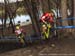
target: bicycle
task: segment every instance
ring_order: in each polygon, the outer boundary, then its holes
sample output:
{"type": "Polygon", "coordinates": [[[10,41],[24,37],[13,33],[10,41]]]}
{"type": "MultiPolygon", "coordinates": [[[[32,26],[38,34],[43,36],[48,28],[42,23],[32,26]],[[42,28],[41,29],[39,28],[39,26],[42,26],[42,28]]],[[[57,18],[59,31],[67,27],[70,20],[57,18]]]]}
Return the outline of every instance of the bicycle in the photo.
{"type": "Polygon", "coordinates": [[[41,23],[41,31],[42,39],[48,39],[50,35],[51,31],[50,33],[51,28],[51,24],[49,23],[41,23]]]}
{"type": "Polygon", "coordinates": [[[23,45],[24,47],[25,43],[24,34],[22,33],[17,36],[19,40],[19,43],[23,45]]]}

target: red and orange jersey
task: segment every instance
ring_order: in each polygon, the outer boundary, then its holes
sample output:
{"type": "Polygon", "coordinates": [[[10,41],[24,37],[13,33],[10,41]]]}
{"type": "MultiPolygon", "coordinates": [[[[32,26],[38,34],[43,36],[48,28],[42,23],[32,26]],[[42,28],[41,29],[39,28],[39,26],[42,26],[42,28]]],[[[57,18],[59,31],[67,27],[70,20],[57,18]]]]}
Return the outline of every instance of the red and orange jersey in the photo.
{"type": "Polygon", "coordinates": [[[54,22],[53,18],[53,14],[51,13],[44,13],[42,17],[41,16],[41,21],[44,22],[47,20],[51,23],[54,22]]]}

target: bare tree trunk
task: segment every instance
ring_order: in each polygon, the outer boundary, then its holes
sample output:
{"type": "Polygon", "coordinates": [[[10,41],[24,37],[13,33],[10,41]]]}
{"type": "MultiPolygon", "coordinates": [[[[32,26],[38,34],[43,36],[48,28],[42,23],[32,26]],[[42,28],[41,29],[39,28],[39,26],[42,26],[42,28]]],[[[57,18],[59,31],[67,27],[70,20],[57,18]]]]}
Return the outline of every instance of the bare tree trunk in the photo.
{"type": "Polygon", "coordinates": [[[42,4],[43,12],[49,12],[50,10],[49,4],[49,0],[42,0],[42,4]]]}
{"type": "MultiPolygon", "coordinates": [[[[68,17],[73,18],[74,10],[74,4],[73,0],[69,0],[68,3],[69,8],[71,11],[70,10],[71,15],[68,17]]],[[[71,20],[69,20],[68,24],[69,22],[69,25],[73,26],[71,25],[75,25],[73,23],[73,19],[71,20]]],[[[70,29],[69,33],[70,31],[73,35],[74,29],[70,29]]]]}
{"type": "MultiPolygon", "coordinates": [[[[61,0],[61,8],[62,20],[66,19],[67,17],[67,0],[61,0]]],[[[68,24],[68,22],[67,21],[63,21],[62,24],[63,26],[67,26],[68,24]]]]}
{"type": "MultiPolygon", "coordinates": [[[[73,0],[68,0],[68,8],[70,12],[70,16],[69,14],[68,18],[73,18],[73,12],[74,14],[73,9],[73,0]]],[[[73,19],[72,19],[68,21],[69,26],[70,25],[73,25],[73,19]]]]}
{"type": "MultiPolygon", "coordinates": [[[[75,0],[73,0],[73,13],[74,11],[73,15],[75,19],[75,0]]],[[[73,24],[75,25],[75,20],[73,20],[73,24]]]]}
{"type": "MultiPolygon", "coordinates": [[[[67,18],[67,0],[61,0],[61,14],[63,22],[62,20],[62,26],[68,26],[68,20],[64,20],[67,18]]],[[[69,29],[64,29],[64,33],[66,33],[70,31],[69,29]]]]}
{"type": "Polygon", "coordinates": [[[33,30],[35,35],[40,35],[39,22],[38,21],[39,17],[36,16],[38,16],[37,13],[38,15],[37,11],[38,12],[35,2],[36,4],[35,0],[34,1],[32,0],[24,0],[24,5],[27,11],[31,18],[32,22],[33,30]]]}
{"type": "MultiPolygon", "coordinates": [[[[6,24],[7,16],[7,0],[4,0],[5,6],[5,12],[4,19],[3,26],[4,30],[3,28],[4,32],[6,28],[6,24]]],[[[5,36],[5,31],[4,34],[5,36]]]]}
{"type": "MultiPolygon", "coordinates": [[[[72,0],[73,9],[72,10],[72,15],[75,19],[75,0],[72,0]]],[[[72,30],[73,36],[75,33],[75,29],[72,30]]],[[[73,20],[73,24],[75,27],[75,20],[73,20]]]]}
{"type": "Polygon", "coordinates": [[[7,0],[4,0],[5,4],[5,12],[4,23],[4,27],[6,27],[6,23],[7,17],[7,0]]]}

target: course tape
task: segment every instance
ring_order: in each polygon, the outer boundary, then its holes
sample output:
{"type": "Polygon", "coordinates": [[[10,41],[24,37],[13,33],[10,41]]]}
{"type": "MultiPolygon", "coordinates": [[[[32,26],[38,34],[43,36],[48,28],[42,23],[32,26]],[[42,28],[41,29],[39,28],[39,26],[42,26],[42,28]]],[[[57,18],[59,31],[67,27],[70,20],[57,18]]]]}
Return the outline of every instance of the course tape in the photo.
{"type": "Polygon", "coordinates": [[[60,29],[69,28],[75,28],[75,26],[59,26],[57,27],[56,28],[56,29],[60,29]]]}
{"type": "MultiPolygon", "coordinates": [[[[54,29],[60,29],[69,28],[73,29],[71,28],[75,28],[75,26],[58,26],[54,29]]],[[[67,20],[75,20],[75,18],[67,18],[65,19],[61,19],[57,21],[60,22],[67,20]]]]}
{"type": "Polygon", "coordinates": [[[67,20],[75,20],[75,18],[67,18],[65,19],[59,19],[58,22],[61,22],[67,20]]]}

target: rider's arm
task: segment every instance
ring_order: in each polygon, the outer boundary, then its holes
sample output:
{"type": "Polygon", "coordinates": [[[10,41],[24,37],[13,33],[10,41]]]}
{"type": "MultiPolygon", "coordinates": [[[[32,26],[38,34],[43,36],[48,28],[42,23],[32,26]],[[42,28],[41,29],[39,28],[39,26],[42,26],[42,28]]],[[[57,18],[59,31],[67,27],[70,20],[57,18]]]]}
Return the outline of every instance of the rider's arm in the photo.
{"type": "Polygon", "coordinates": [[[41,20],[44,24],[45,22],[45,18],[47,17],[43,16],[42,15],[41,20]]]}
{"type": "Polygon", "coordinates": [[[18,34],[16,30],[15,29],[15,34],[17,37],[18,34]]]}
{"type": "Polygon", "coordinates": [[[53,17],[50,17],[50,22],[53,23],[54,23],[53,17]]]}
{"type": "Polygon", "coordinates": [[[48,17],[51,19],[49,21],[52,23],[54,23],[54,19],[52,15],[48,17]]]}

